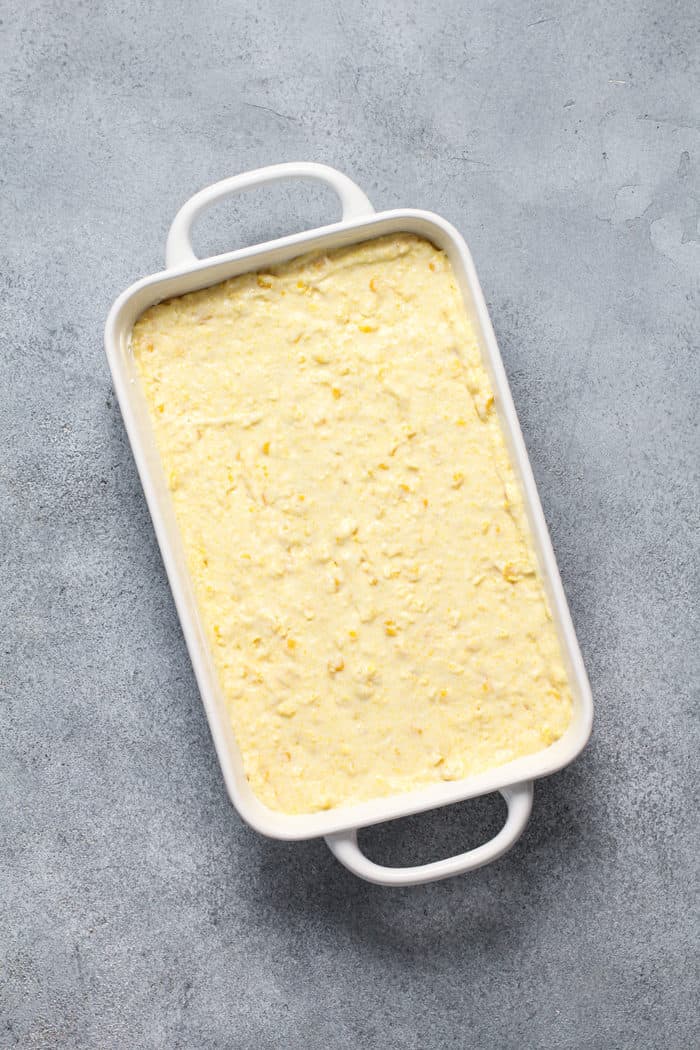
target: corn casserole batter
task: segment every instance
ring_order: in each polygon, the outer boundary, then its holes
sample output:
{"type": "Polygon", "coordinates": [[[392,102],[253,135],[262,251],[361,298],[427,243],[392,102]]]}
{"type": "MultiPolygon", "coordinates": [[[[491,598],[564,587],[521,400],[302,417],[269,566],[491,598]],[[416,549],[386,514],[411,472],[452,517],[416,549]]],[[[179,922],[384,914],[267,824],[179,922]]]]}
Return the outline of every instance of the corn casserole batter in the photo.
{"type": "Polygon", "coordinates": [[[485,369],[448,258],[430,243],[413,235],[392,235],[324,255],[308,255],[267,272],[245,275],[149,308],[135,324],[132,346],[179,524],[201,616],[251,787],[264,804],[286,813],[308,813],[462,778],[539,750],[561,737],[570,720],[572,703],[561,652],[537,569],[521,495],[508,455],[485,369]]]}

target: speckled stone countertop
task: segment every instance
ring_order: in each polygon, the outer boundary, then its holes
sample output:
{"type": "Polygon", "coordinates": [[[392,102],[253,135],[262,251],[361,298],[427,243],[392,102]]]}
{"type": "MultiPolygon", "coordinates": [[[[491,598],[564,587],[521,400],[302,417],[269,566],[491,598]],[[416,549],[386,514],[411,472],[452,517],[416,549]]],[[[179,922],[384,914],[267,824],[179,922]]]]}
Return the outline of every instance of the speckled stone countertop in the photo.
{"type": "MultiPolygon", "coordinates": [[[[699,110],[692,4],[571,2],[309,3],[137,2],[94,5],[27,0],[0,7],[2,236],[0,474],[2,666],[0,772],[0,1047],[318,1048],[684,1050],[697,1042],[697,861],[691,834],[697,814],[697,537],[698,367],[692,344],[698,269],[699,110]],[[359,882],[338,865],[322,842],[280,845],[244,827],[227,799],[101,348],[109,303],[133,279],[161,268],[167,225],[183,200],[202,185],[243,170],[291,158],[327,161],[354,176],[377,207],[424,206],[449,218],[468,238],[489,304],[594,692],[596,719],[591,745],[573,766],[537,786],[532,821],[518,845],[501,861],[467,877],[415,889],[389,890],[359,882]]],[[[213,253],[333,219],[336,205],[329,192],[287,184],[240,198],[211,213],[197,229],[198,248],[213,253]]],[[[455,853],[492,835],[502,818],[501,803],[489,797],[374,830],[365,835],[366,850],[384,862],[409,863],[455,853]]]]}

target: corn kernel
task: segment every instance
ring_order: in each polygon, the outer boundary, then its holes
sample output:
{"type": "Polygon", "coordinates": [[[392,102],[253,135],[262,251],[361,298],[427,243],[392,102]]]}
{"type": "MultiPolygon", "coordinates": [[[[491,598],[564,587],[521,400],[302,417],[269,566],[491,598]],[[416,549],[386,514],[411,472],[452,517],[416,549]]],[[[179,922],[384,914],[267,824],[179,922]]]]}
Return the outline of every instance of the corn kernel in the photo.
{"type": "Polygon", "coordinates": [[[510,583],[513,584],[517,582],[519,578],[519,574],[515,566],[510,561],[503,566],[502,573],[505,580],[510,583]]]}

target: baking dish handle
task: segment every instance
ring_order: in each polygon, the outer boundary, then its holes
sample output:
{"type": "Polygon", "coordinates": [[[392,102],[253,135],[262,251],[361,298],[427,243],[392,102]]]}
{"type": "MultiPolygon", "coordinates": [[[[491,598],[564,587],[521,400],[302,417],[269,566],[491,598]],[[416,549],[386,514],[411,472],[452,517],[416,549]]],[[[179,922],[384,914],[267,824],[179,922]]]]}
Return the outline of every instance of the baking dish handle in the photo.
{"type": "Polygon", "coordinates": [[[533,797],[533,781],[528,781],[500,789],[509,810],[505,825],[495,837],[483,845],[453,857],[419,866],[401,868],[382,866],[370,860],[361,852],[357,840],[357,829],[345,830],[325,837],[327,844],[334,855],[346,868],[361,878],[380,885],[393,886],[415,885],[444,879],[479,868],[497,859],[513,846],[524,830],[531,812],[533,797]]]}
{"type": "Polygon", "coordinates": [[[330,186],[340,199],[342,207],[342,220],[345,221],[373,213],[374,209],[362,190],[346,175],[327,165],[309,162],[289,162],[249,171],[220,181],[205,188],[194,195],[180,208],[170,228],[166,245],[166,265],[168,269],[192,264],[198,260],[191,243],[191,228],[201,212],[214,203],[245,190],[289,178],[318,180],[330,186]]]}

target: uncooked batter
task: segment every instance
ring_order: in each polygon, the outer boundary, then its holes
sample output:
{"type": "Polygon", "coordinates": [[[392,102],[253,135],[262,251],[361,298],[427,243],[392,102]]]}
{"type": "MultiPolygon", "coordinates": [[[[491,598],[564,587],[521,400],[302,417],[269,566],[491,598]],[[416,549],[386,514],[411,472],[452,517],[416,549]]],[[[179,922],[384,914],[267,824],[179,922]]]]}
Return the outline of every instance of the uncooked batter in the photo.
{"type": "Polygon", "coordinates": [[[571,698],[561,653],[534,558],[521,496],[505,446],[488,378],[447,257],[424,239],[399,234],[324,255],[305,256],[270,272],[251,274],[154,306],[144,313],[133,330],[133,350],[150,410],[203,621],[250,785],[264,804],[287,813],[307,813],[468,776],[544,748],[560,737],[571,719],[571,698]]]}

